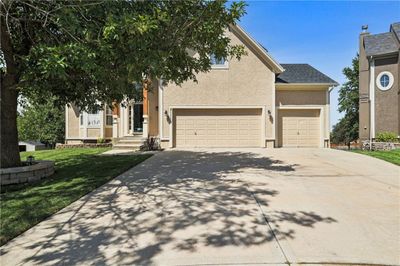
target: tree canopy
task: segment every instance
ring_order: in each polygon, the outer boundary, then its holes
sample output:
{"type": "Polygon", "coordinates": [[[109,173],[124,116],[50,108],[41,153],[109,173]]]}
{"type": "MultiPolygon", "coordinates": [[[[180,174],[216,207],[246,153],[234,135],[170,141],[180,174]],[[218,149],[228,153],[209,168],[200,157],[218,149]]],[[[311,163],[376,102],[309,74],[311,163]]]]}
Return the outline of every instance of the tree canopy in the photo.
{"type": "Polygon", "coordinates": [[[1,168],[19,164],[17,151],[16,100],[19,94],[39,102],[43,99],[54,96],[58,105],[73,103],[83,109],[97,107],[99,102],[110,103],[131,96],[133,86],[151,79],[162,78],[166,81],[179,84],[190,79],[195,80],[198,73],[210,70],[210,53],[219,58],[241,57],[244,53],[244,47],[240,45],[233,45],[224,32],[245,14],[245,4],[241,2],[195,0],[181,1],[134,1],[130,0],[112,1],[105,0],[83,1],[68,1],[2,0],[0,4],[1,12],[1,50],[3,63],[6,67],[1,70],[2,96],[1,122],[2,152],[9,154],[8,158],[1,158],[1,168]]]}
{"type": "Polygon", "coordinates": [[[244,3],[233,3],[227,9],[225,1],[50,1],[10,1],[10,8],[6,14],[13,45],[14,56],[17,60],[19,76],[18,90],[28,96],[33,97],[49,94],[56,95],[61,103],[73,102],[82,108],[95,105],[99,101],[110,102],[130,95],[133,84],[147,78],[161,78],[179,84],[189,79],[196,79],[196,73],[210,70],[209,55],[212,53],[219,57],[241,56],[243,47],[230,44],[229,38],[224,35],[224,31],[244,14],[244,3]],[[193,57],[189,50],[196,51],[199,56],[193,57]]]}
{"type": "Polygon", "coordinates": [[[344,117],[340,119],[338,123],[333,126],[333,130],[331,135],[331,139],[332,143],[344,143],[349,146],[351,142],[358,139],[359,121],[359,56],[357,55],[352,61],[352,65],[343,69],[343,73],[346,77],[347,81],[343,84],[339,90],[339,105],[338,112],[344,112],[344,117]]]}

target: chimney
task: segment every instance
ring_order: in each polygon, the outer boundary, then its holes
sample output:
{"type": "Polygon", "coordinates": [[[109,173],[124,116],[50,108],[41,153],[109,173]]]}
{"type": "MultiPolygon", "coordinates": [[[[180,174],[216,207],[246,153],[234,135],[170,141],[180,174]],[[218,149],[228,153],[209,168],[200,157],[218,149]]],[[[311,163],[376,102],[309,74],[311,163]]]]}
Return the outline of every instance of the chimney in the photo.
{"type": "Polygon", "coordinates": [[[362,33],[367,33],[368,27],[368,25],[362,25],[362,33]]]}

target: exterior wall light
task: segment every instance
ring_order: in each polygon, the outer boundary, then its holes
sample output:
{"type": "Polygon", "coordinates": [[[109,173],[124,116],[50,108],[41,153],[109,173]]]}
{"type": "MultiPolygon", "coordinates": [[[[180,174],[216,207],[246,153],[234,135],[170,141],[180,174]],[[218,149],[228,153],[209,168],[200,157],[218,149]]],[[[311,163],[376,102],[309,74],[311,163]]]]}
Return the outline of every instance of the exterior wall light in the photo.
{"type": "Polygon", "coordinates": [[[27,162],[29,165],[33,165],[35,161],[34,155],[33,157],[32,155],[27,157],[27,162]]]}

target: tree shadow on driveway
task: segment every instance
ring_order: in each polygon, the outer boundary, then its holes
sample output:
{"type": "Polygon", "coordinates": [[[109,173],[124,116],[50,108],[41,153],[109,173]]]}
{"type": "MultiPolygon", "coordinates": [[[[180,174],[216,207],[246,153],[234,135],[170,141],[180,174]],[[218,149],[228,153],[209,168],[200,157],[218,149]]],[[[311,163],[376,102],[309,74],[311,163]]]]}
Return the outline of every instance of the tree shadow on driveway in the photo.
{"type": "MultiPolygon", "coordinates": [[[[337,221],[330,217],[323,217],[313,212],[274,212],[267,222],[278,225],[272,233],[258,204],[268,208],[271,198],[279,196],[279,192],[268,187],[268,172],[295,172],[296,166],[250,152],[167,151],[156,155],[58,213],[50,219],[40,224],[34,241],[24,240],[25,235],[19,238],[14,251],[18,249],[22,252],[29,250],[22,263],[37,264],[139,264],[144,265],[160,263],[159,258],[169,253],[173,256],[196,254],[209,250],[230,247],[242,249],[256,247],[279,239],[296,237],[296,231],[279,229],[278,223],[284,221],[312,229],[316,223],[331,223],[337,221]],[[251,179],[252,171],[264,173],[265,180],[251,179]]],[[[1,251],[6,255],[13,255],[13,240],[1,251]]]]}

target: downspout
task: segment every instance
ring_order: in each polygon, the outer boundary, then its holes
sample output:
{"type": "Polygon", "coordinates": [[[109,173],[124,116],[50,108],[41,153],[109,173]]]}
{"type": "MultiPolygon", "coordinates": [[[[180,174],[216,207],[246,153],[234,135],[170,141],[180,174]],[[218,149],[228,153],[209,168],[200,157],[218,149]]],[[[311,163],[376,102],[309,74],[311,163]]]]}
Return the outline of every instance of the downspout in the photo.
{"type": "Polygon", "coordinates": [[[369,149],[372,150],[372,140],[375,134],[375,88],[374,84],[375,74],[374,67],[375,69],[374,60],[372,56],[370,58],[370,73],[369,88],[370,108],[370,118],[369,137],[370,145],[369,149]]]}

